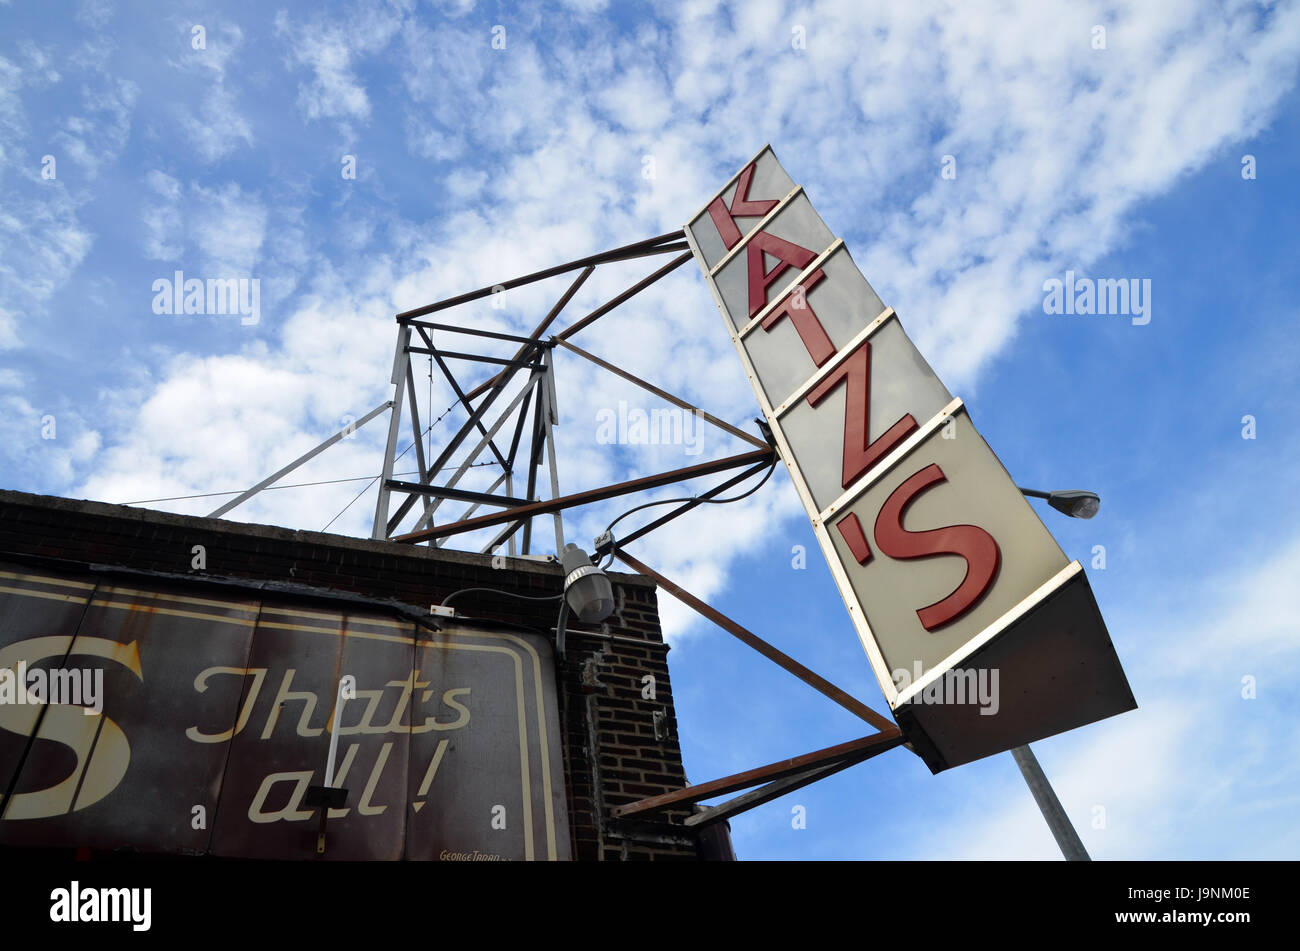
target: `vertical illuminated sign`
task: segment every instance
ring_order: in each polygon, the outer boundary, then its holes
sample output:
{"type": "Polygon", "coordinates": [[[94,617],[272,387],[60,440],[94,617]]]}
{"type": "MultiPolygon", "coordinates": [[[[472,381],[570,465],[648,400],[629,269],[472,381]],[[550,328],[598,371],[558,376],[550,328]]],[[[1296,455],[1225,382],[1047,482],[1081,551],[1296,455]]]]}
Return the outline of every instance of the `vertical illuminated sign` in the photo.
{"type": "Polygon", "coordinates": [[[1080,564],[1068,560],[972,423],[964,403],[951,395],[822,219],[767,146],[686,224],[687,238],[717,304],[890,707],[915,748],[935,772],[1136,707],[1080,564]],[[971,686],[954,698],[954,685],[971,686]]]}

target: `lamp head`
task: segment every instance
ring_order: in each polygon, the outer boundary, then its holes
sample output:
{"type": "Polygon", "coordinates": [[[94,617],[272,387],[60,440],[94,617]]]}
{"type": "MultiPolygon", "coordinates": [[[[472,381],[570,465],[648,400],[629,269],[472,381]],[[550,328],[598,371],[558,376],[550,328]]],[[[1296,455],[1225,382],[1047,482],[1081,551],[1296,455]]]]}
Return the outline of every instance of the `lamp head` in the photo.
{"type": "Polygon", "coordinates": [[[564,592],[569,609],[583,622],[593,623],[603,621],[614,611],[614,601],[611,583],[606,574],[592,563],[588,555],[574,543],[568,543],[561,554],[561,563],[565,571],[564,592]]]}
{"type": "Polygon", "coordinates": [[[1099,510],[1100,498],[1094,493],[1083,490],[1064,490],[1050,493],[1047,503],[1057,510],[1071,517],[1089,519],[1095,516],[1099,510]]]}

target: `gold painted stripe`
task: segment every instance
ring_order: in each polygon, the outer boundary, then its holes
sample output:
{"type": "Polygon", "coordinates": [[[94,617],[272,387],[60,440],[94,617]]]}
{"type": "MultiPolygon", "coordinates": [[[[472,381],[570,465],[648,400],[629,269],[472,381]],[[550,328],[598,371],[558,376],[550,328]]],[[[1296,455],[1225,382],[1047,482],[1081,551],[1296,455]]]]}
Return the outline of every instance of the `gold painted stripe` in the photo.
{"type": "Polygon", "coordinates": [[[537,699],[539,744],[544,768],[543,776],[545,800],[544,805],[547,830],[548,859],[554,862],[557,858],[556,833],[554,822],[549,755],[549,741],[545,727],[545,711],[540,668],[540,659],[535,649],[527,641],[513,635],[500,634],[496,635],[517,643],[530,653],[533,661],[534,688],[537,699]]]}
{"type": "Polygon", "coordinates": [[[23,573],[17,573],[0,570],[0,577],[26,581],[31,581],[45,583],[56,586],[72,587],[83,589],[93,589],[96,584],[75,581],[47,576],[23,573]]]}
{"type": "MultiPolygon", "coordinates": [[[[163,600],[209,607],[225,608],[253,616],[257,616],[256,600],[216,600],[197,598],[184,595],[130,588],[110,584],[104,589],[107,594],[120,595],[153,600],[163,600]]],[[[177,579],[183,585],[184,581],[177,579]]]]}
{"type": "Polygon", "coordinates": [[[35,589],[16,588],[5,586],[0,586],[0,592],[9,593],[24,596],[41,598],[60,601],[67,603],[79,603],[84,604],[87,599],[83,596],[46,592],[35,589]]]}
{"type": "MultiPolygon", "coordinates": [[[[352,616],[339,613],[318,612],[314,611],[289,609],[264,604],[262,611],[262,615],[271,614],[288,617],[304,617],[324,620],[346,616],[350,623],[358,623],[371,624],[382,627],[399,628],[409,626],[412,622],[399,622],[381,618],[373,618],[369,616],[352,616]]],[[[267,592],[279,595],[283,592],[267,592]]],[[[292,597],[291,592],[287,596],[292,597]]]]}
{"type": "MultiPolygon", "coordinates": [[[[450,644],[443,642],[423,642],[429,646],[463,650],[503,653],[509,656],[514,663],[517,717],[520,748],[521,793],[524,811],[525,859],[529,861],[535,860],[535,846],[533,832],[532,795],[530,777],[530,749],[528,745],[525,704],[521,658],[518,653],[507,647],[484,645],[450,644]]],[[[542,759],[545,783],[549,786],[549,761],[542,759]]],[[[548,830],[550,843],[554,841],[553,831],[548,830]]],[[[539,693],[537,700],[540,711],[542,698],[539,693]]],[[[506,635],[486,635],[504,637],[506,635]]]]}
{"type": "Polygon", "coordinates": [[[179,610],[127,602],[115,602],[97,598],[90,602],[94,606],[126,610],[147,613],[184,617],[202,620],[212,620],[225,623],[251,627],[256,626],[256,620],[205,613],[179,610]]]}

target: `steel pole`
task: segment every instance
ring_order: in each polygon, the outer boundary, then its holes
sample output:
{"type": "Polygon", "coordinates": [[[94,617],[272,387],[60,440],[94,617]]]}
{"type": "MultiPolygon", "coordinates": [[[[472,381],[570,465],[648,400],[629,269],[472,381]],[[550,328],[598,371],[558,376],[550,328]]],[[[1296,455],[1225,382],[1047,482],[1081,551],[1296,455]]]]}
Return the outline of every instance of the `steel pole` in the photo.
{"type": "Polygon", "coordinates": [[[1014,747],[1011,752],[1066,861],[1091,861],[1081,841],[1029,746],[1014,747]]]}

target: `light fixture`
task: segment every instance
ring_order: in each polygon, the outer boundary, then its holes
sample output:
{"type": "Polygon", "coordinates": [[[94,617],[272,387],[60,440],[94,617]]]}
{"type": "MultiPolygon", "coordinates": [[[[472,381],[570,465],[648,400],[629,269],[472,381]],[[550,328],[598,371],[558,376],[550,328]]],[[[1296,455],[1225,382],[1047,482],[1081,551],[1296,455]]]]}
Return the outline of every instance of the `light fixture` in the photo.
{"type": "Polygon", "coordinates": [[[1046,492],[1021,487],[1020,490],[1025,496],[1046,499],[1051,507],[1071,517],[1089,519],[1095,516],[1099,510],[1100,498],[1095,493],[1084,490],[1065,490],[1046,492]]]}
{"type": "Polygon", "coordinates": [[[595,623],[605,620],[614,610],[614,600],[611,582],[601,569],[594,565],[587,554],[574,543],[568,543],[561,554],[561,563],[565,573],[564,586],[565,600],[568,607],[579,620],[586,623],[595,623]]]}

